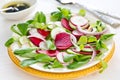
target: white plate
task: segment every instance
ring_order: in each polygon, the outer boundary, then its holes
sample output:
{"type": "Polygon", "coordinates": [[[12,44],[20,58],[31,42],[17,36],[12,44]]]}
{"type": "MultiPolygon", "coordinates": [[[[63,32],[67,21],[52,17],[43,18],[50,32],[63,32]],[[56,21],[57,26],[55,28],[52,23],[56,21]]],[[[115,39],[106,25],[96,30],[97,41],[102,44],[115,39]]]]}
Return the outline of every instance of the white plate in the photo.
{"type": "MultiPolygon", "coordinates": [[[[62,68],[58,68],[54,69],[56,68],[52,69],[47,69],[43,68],[43,64],[42,63],[38,63],[30,65],[31,68],[42,71],[56,73],[63,73],[76,71],[85,69],[91,67],[100,62],[101,61],[94,60],[96,61],[92,61],[92,62],[82,66],[76,69],[72,69],[62,68]]],[[[109,40],[111,41],[107,42],[107,46],[109,50],[106,52],[105,52],[103,57],[101,58],[103,59],[109,54],[111,49],[112,49],[114,42],[113,40],[109,40]]],[[[89,14],[90,15],[85,16],[90,20],[93,20],[90,22],[95,22],[96,20],[96,18],[89,14]]],[[[19,56],[16,56],[20,61],[25,60],[23,59],[27,59],[19,56]]],[[[112,31],[111,27],[107,25],[110,31],[111,33],[112,31]]]]}

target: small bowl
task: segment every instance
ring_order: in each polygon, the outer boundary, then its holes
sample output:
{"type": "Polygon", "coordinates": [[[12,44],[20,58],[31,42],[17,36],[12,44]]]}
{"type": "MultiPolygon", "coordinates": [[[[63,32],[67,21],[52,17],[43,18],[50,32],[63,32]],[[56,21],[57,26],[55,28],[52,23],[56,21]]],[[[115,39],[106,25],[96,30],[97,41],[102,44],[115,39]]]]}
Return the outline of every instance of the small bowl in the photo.
{"type": "Polygon", "coordinates": [[[37,0],[4,0],[6,1],[3,0],[3,4],[1,5],[1,9],[2,9],[4,5],[9,3],[13,1],[15,2],[15,1],[19,2],[18,1],[22,2],[21,1],[26,3],[30,5],[30,7],[26,9],[16,12],[8,13],[4,12],[0,12],[1,15],[5,18],[11,20],[19,20],[24,18],[31,14],[33,12],[34,12],[36,6],[37,0]]]}

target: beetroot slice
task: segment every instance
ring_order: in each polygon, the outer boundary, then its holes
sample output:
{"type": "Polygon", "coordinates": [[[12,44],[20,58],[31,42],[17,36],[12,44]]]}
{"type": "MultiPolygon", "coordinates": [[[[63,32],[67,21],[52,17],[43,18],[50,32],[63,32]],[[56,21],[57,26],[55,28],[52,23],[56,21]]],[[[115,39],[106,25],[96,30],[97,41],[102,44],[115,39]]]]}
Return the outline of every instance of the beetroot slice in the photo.
{"type": "Polygon", "coordinates": [[[36,46],[39,47],[39,44],[42,40],[43,42],[43,40],[36,37],[29,37],[30,41],[36,46]]]}
{"type": "Polygon", "coordinates": [[[72,43],[70,38],[70,34],[64,32],[62,33],[57,34],[55,40],[55,44],[58,49],[66,49],[72,46],[72,43]]]}
{"type": "Polygon", "coordinates": [[[67,29],[70,30],[74,30],[70,27],[69,22],[66,18],[62,18],[61,21],[62,26],[67,29]]]}
{"type": "MultiPolygon", "coordinates": [[[[81,51],[78,53],[86,55],[92,55],[93,52],[92,51],[90,52],[81,51]]],[[[98,50],[96,50],[96,54],[99,54],[101,52],[98,50]]]]}
{"type": "Polygon", "coordinates": [[[49,35],[50,31],[43,30],[41,29],[37,29],[37,32],[43,36],[46,37],[49,35]]]}

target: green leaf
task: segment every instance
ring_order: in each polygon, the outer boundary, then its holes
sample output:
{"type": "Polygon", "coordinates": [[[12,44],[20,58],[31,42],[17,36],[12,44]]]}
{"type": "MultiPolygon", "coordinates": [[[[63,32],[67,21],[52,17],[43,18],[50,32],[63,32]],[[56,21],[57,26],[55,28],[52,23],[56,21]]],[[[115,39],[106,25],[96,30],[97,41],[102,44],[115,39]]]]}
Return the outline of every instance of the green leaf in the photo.
{"type": "Polygon", "coordinates": [[[79,62],[79,61],[83,61],[90,60],[91,56],[92,55],[77,55],[76,57],[75,55],[75,60],[79,62]]]}
{"type": "Polygon", "coordinates": [[[62,17],[62,16],[61,12],[55,11],[57,12],[52,12],[50,18],[51,21],[60,21],[62,17]]]}
{"type": "Polygon", "coordinates": [[[26,23],[21,23],[17,25],[18,28],[22,35],[27,35],[28,29],[28,24],[26,23]]]}
{"type": "Polygon", "coordinates": [[[52,67],[53,66],[49,63],[47,63],[42,66],[46,69],[51,69],[52,67]]]}
{"type": "Polygon", "coordinates": [[[44,13],[42,12],[38,12],[35,14],[34,21],[37,22],[42,23],[46,23],[46,17],[44,13]]]}
{"type": "Polygon", "coordinates": [[[22,35],[18,29],[16,25],[12,25],[11,28],[12,31],[17,34],[21,36],[22,36],[22,35]]]}
{"type": "Polygon", "coordinates": [[[51,50],[56,50],[56,46],[55,45],[52,41],[48,40],[46,41],[48,49],[51,50]]]}
{"type": "Polygon", "coordinates": [[[96,42],[97,40],[98,39],[94,36],[89,36],[88,38],[88,42],[96,42]]]}
{"type": "Polygon", "coordinates": [[[21,57],[32,58],[36,57],[38,54],[36,53],[31,52],[23,54],[20,55],[21,57]]]}
{"type": "Polygon", "coordinates": [[[113,34],[105,34],[101,36],[100,39],[102,41],[108,40],[109,39],[113,37],[115,35],[113,34]]]}
{"type": "Polygon", "coordinates": [[[73,61],[73,59],[75,56],[75,54],[71,54],[64,56],[64,61],[66,62],[70,62],[72,59],[73,61]]]}
{"type": "Polygon", "coordinates": [[[82,9],[79,11],[79,15],[83,16],[83,18],[86,14],[86,10],[82,9]]]}
{"type": "Polygon", "coordinates": [[[108,67],[107,62],[106,62],[102,60],[101,59],[101,63],[102,67],[100,71],[101,74],[107,67],[108,67]]]}
{"type": "Polygon", "coordinates": [[[67,66],[68,69],[75,69],[80,67],[88,63],[90,61],[88,60],[84,61],[75,62],[75,61],[67,66]]]}
{"type": "Polygon", "coordinates": [[[108,49],[105,43],[104,43],[100,40],[99,39],[96,43],[96,48],[97,50],[104,49],[108,50],[108,49]]]}
{"type": "Polygon", "coordinates": [[[22,49],[16,50],[15,49],[14,54],[19,55],[20,55],[31,52],[34,50],[36,50],[36,48],[28,48],[26,49],[22,49]]]}
{"type": "Polygon", "coordinates": [[[33,22],[34,27],[36,28],[43,29],[47,29],[47,25],[43,23],[35,22],[33,22]]]}
{"type": "Polygon", "coordinates": [[[28,67],[29,65],[37,63],[39,61],[37,61],[33,59],[28,59],[24,60],[19,64],[23,67],[28,67]]]}
{"type": "Polygon", "coordinates": [[[52,58],[45,54],[39,53],[41,54],[38,54],[35,58],[37,61],[45,63],[43,62],[49,62],[53,60],[52,58]]]}
{"type": "Polygon", "coordinates": [[[63,66],[58,60],[54,60],[53,64],[52,65],[53,68],[63,68],[63,66]]]}
{"type": "Polygon", "coordinates": [[[83,50],[84,48],[84,44],[80,44],[80,50],[83,50]]]}
{"type": "Polygon", "coordinates": [[[5,46],[8,47],[15,41],[13,40],[15,39],[11,38],[10,39],[6,41],[5,46]]]}
{"type": "Polygon", "coordinates": [[[78,41],[78,44],[86,44],[87,42],[87,37],[85,36],[81,36],[78,41]]]}

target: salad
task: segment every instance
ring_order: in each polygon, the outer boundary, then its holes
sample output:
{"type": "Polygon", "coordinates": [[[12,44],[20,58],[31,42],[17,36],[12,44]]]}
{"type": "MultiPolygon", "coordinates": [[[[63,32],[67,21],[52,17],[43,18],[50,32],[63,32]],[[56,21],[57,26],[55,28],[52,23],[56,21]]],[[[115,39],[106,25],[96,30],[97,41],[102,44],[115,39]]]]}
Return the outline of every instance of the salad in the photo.
{"type": "Polygon", "coordinates": [[[42,12],[37,12],[34,17],[34,18],[23,23],[15,24],[11,26],[11,30],[13,33],[12,37],[7,41],[6,40],[5,46],[11,48],[15,56],[24,58],[25,59],[21,60],[20,65],[23,67],[27,67],[37,63],[41,64],[43,65],[38,67],[42,67],[45,69],[66,68],[69,69],[76,69],[80,67],[88,64],[96,60],[100,60],[102,64],[102,72],[107,66],[107,64],[103,61],[101,56],[107,51],[108,51],[108,47],[106,43],[107,42],[115,35],[110,33],[109,34],[109,30],[107,26],[102,21],[98,20],[96,20],[93,24],[86,16],[86,11],[82,9],[77,13],[72,13],[69,9],[63,8],[58,7],[58,11],[55,11],[51,13],[49,18],[42,12]]]}

